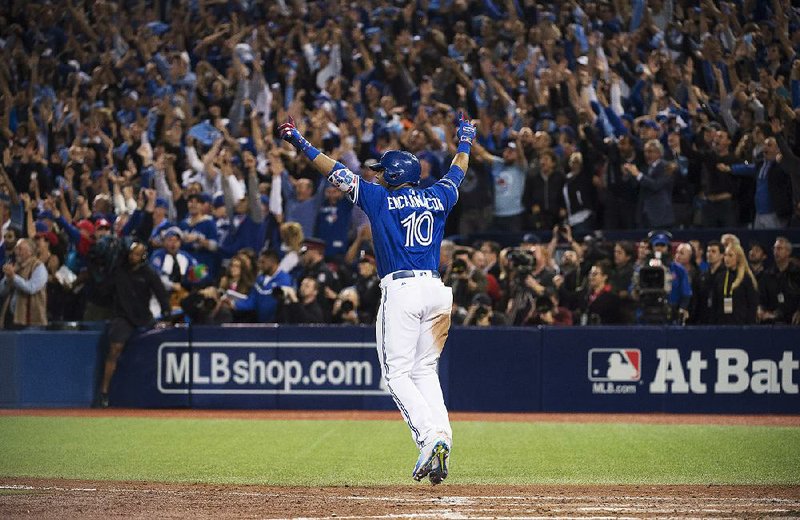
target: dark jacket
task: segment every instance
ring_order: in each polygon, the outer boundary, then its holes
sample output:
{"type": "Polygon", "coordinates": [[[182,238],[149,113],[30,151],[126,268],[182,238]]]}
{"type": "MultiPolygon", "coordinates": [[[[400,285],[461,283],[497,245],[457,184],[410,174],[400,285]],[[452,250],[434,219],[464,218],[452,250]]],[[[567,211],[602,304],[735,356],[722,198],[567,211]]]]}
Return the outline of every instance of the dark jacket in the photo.
{"type": "Polygon", "coordinates": [[[317,301],[314,301],[309,304],[303,304],[299,302],[280,304],[278,310],[278,323],[300,324],[305,323],[325,323],[326,321],[323,309],[317,301]]]}
{"type": "Polygon", "coordinates": [[[800,268],[791,261],[788,266],[784,271],[780,271],[775,264],[768,269],[766,275],[769,290],[773,291],[774,297],[773,303],[776,314],[776,323],[791,323],[793,315],[800,307],[800,268]]]}
{"type": "Polygon", "coordinates": [[[691,324],[714,324],[716,319],[713,309],[713,293],[720,275],[724,276],[725,270],[724,264],[719,267],[713,274],[710,269],[700,273],[697,293],[693,292],[694,306],[695,312],[690,312],[689,320],[691,324]]]}
{"type": "Polygon", "coordinates": [[[155,295],[160,305],[162,315],[168,315],[171,310],[169,299],[162,282],[150,265],[144,262],[134,267],[130,266],[125,258],[123,264],[114,272],[114,287],[115,291],[114,306],[114,316],[126,318],[132,324],[138,327],[149,325],[153,320],[149,305],[151,295],[155,295]]]}
{"type": "Polygon", "coordinates": [[[639,179],[640,186],[637,210],[637,214],[641,227],[648,228],[668,227],[675,223],[672,203],[673,177],[665,161],[660,160],[647,168],[639,179]]]}
{"type": "Polygon", "coordinates": [[[782,155],[782,160],[780,164],[783,170],[789,174],[792,188],[792,204],[796,211],[800,211],[796,209],[800,203],[800,158],[794,154],[783,135],[779,135],[775,137],[782,155]]]}
{"type": "Polygon", "coordinates": [[[564,203],[562,191],[565,179],[562,173],[555,171],[547,178],[537,172],[527,177],[523,197],[523,203],[531,222],[532,227],[540,229],[551,229],[554,224],[560,220],[559,215],[560,210],[564,207],[564,203]],[[532,206],[539,206],[539,213],[532,213],[532,206]]]}
{"type": "MultiPolygon", "coordinates": [[[[792,188],[790,176],[784,169],[784,165],[773,161],[772,164],[768,167],[766,175],[769,195],[773,208],[778,217],[788,219],[792,213],[792,188]]],[[[743,165],[734,165],[732,171],[738,175],[752,176],[757,178],[764,164],[764,160],[756,162],[753,166],[743,165]]]]}
{"type": "Polygon", "coordinates": [[[589,317],[588,324],[593,325],[621,324],[623,320],[620,298],[610,290],[610,285],[595,297],[589,294],[587,304],[587,313],[589,317]]]}
{"type": "Polygon", "coordinates": [[[712,299],[713,310],[716,324],[725,325],[743,325],[756,324],[757,309],[759,301],[758,291],[749,275],[745,274],[740,285],[733,290],[732,286],[737,274],[735,270],[721,270],[720,275],[716,277],[716,284],[712,299]],[[724,313],[724,297],[731,297],[733,301],[732,313],[724,313]]]}

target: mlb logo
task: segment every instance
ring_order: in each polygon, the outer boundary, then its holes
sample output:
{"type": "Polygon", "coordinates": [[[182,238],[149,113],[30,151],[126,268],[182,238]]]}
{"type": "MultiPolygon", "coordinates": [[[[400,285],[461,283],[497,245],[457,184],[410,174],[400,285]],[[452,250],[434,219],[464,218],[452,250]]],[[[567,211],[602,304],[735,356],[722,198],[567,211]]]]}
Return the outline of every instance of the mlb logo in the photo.
{"type": "Polygon", "coordinates": [[[623,349],[599,348],[589,350],[588,368],[589,370],[588,376],[590,381],[606,382],[628,382],[641,380],[641,369],[640,365],[641,357],[641,353],[639,349],[623,349]]]}

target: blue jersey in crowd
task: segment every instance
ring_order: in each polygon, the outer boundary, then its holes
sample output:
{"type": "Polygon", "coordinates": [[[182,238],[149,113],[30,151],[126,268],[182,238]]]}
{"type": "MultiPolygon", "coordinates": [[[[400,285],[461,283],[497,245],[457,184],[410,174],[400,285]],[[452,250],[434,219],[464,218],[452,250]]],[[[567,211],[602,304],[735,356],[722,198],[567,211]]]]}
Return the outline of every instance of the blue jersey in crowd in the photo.
{"type": "Polygon", "coordinates": [[[342,198],[335,204],[331,204],[326,201],[320,208],[317,218],[316,229],[316,236],[326,242],[325,258],[331,258],[336,255],[345,254],[349,245],[348,234],[353,206],[352,202],[346,198],[342,198]]]}
{"type": "Polygon", "coordinates": [[[400,270],[438,270],[440,246],[444,234],[445,220],[458,200],[458,187],[464,177],[464,172],[458,166],[452,166],[447,174],[439,181],[424,190],[407,187],[390,191],[381,185],[358,181],[352,193],[353,200],[368,216],[371,226],[379,277],[400,270]]]}
{"type": "MultiPolygon", "coordinates": [[[[212,217],[208,215],[205,215],[192,225],[190,216],[178,223],[180,228],[184,233],[196,233],[202,235],[213,244],[212,247],[215,250],[218,246],[218,236],[216,224],[212,217]]],[[[199,247],[198,242],[184,242],[181,248],[190,253],[198,262],[207,266],[211,276],[217,272],[219,255],[214,251],[199,247]]]]}
{"type": "Polygon", "coordinates": [[[272,294],[275,287],[292,286],[292,279],[288,274],[282,271],[277,271],[274,275],[270,276],[263,274],[259,275],[254,286],[250,291],[246,299],[234,300],[234,309],[240,311],[246,311],[255,310],[259,323],[269,323],[275,321],[277,306],[277,300],[272,294]]]}

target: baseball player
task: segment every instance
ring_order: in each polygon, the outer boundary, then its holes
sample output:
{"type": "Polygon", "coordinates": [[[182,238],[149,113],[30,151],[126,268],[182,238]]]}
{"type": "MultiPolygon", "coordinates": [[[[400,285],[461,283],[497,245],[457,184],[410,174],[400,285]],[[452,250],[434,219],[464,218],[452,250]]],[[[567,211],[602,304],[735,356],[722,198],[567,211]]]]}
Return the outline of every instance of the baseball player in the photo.
{"type": "Polygon", "coordinates": [[[462,114],[457,124],[458,148],[448,173],[431,187],[416,190],[420,177],[420,163],[412,153],[395,150],[386,151],[379,162],[369,167],[377,172],[375,182],[370,184],[312,146],[297,130],[291,117],[280,128],[281,137],[307,156],[317,170],[361,208],[368,217],[371,225],[382,294],[376,325],[378,356],[387,387],[405,420],[420,451],[412,476],[418,482],[427,476],[435,486],[447,477],[452,434],[437,372],[437,363],[448,334],[453,297],[452,290],[441,282],[438,270],[439,250],[447,217],[458,200],[458,189],[464,177],[476,128],[462,114]]]}

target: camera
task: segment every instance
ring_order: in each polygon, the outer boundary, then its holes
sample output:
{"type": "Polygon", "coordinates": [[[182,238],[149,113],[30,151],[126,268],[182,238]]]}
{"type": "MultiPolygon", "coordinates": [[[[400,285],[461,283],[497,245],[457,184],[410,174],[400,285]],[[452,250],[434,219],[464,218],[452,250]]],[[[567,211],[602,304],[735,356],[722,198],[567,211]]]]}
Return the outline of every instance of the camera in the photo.
{"type": "Polygon", "coordinates": [[[507,258],[509,267],[515,270],[519,276],[526,276],[530,274],[535,270],[536,264],[536,259],[534,255],[528,251],[516,249],[509,252],[507,258]]]}
{"type": "Polygon", "coordinates": [[[638,287],[641,292],[664,291],[666,274],[664,269],[661,267],[657,267],[645,266],[640,269],[639,276],[639,283],[638,287]]]}
{"type": "Polygon", "coordinates": [[[340,310],[341,308],[341,313],[344,314],[354,310],[354,305],[351,301],[347,300],[345,300],[341,303],[340,310]]]}
{"type": "Polygon", "coordinates": [[[672,314],[668,296],[671,290],[671,277],[667,267],[662,264],[660,254],[650,259],[633,277],[634,290],[638,295],[638,309],[640,322],[644,324],[665,324],[670,322],[672,314]]]}
{"type": "Polygon", "coordinates": [[[452,263],[451,270],[452,275],[460,275],[466,273],[467,269],[467,265],[466,261],[460,258],[455,258],[452,263]]]}
{"type": "Polygon", "coordinates": [[[473,315],[473,323],[476,323],[488,316],[491,310],[491,308],[485,305],[480,305],[475,311],[473,315]]]}
{"type": "Polygon", "coordinates": [[[543,296],[536,299],[536,312],[539,314],[544,314],[554,310],[554,306],[552,301],[548,296],[543,296]]]}

